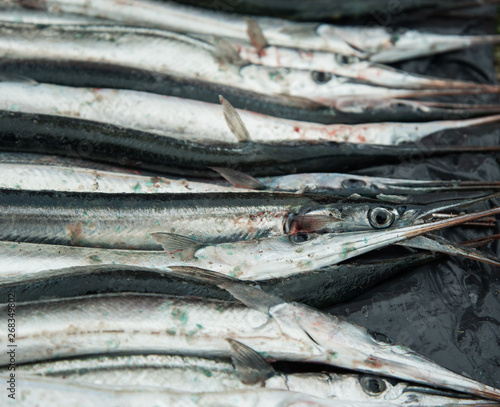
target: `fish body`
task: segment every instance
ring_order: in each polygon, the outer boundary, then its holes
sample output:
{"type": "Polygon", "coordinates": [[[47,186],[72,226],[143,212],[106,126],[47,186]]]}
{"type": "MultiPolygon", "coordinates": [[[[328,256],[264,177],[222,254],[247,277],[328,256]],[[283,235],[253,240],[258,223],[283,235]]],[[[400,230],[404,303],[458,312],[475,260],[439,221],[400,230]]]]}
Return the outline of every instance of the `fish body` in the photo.
{"type": "Polygon", "coordinates": [[[292,141],[279,143],[250,142],[235,144],[212,144],[176,139],[172,137],[74,118],[47,115],[0,111],[0,151],[13,152],[54,154],[137,168],[156,172],[160,174],[176,174],[182,176],[196,176],[207,177],[208,169],[214,167],[223,167],[234,168],[253,176],[264,176],[306,172],[346,171],[382,162],[396,162],[415,157],[443,155],[464,152],[494,152],[500,150],[497,146],[485,147],[422,147],[409,145],[389,146],[345,143],[292,141]]]}
{"type": "Polygon", "coordinates": [[[478,93],[499,90],[493,86],[489,88],[482,85],[463,89],[426,89],[420,90],[398,89],[375,86],[334,75],[318,79],[311,71],[251,64],[241,64],[223,60],[214,46],[204,41],[180,34],[139,28],[101,26],[91,25],[48,26],[42,29],[30,24],[22,30],[23,24],[10,24],[4,23],[0,28],[4,35],[0,40],[0,57],[45,60],[61,60],[84,63],[88,61],[97,63],[170,74],[188,80],[204,81],[246,90],[267,96],[289,98],[293,104],[298,99],[304,101],[304,105],[317,104],[339,108],[348,105],[362,105],[367,100],[389,100],[393,98],[408,98],[446,94],[463,94],[478,93]]]}
{"type": "Polygon", "coordinates": [[[63,360],[19,366],[16,371],[22,376],[27,374],[62,379],[69,384],[84,384],[136,388],[141,386],[186,393],[223,392],[264,388],[290,391],[308,394],[320,398],[384,403],[388,402],[403,406],[433,406],[454,404],[459,405],[484,405],[485,400],[465,397],[461,399],[457,394],[442,392],[428,388],[413,386],[408,383],[390,381],[381,377],[366,375],[340,374],[327,372],[307,373],[284,373],[276,372],[262,383],[244,383],[233,365],[227,361],[172,355],[131,355],[127,356],[108,356],[63,360]]]}
{"type": "MultiPolygon", "coordinates": [[[[500,391],[451,372],[400,345],[394,346],[387,338],[337,318],[298,304],[278,303],[272,305],[264,298],[254,298],[260,310],[214,301],[147,295],[107,295],[29,303],[16,304],[16,319],[18,326],[16,341],[23,346],[23,352],[16,355],[18,364],[51,359],[88,355],[122,353],[164,353],[211,357],[228,357],[230,347],[226,339],[234,339],[271,359],[319,362],[368,372],[377,373],[498,399],[500,391]]],[[[1,355],[0,362],[4,367],[9,363],[9,355],[1,355]]],[[[236,295],[248,302],[253,302],[242,291],[236,295]]]]}
{"type": "MultiPolygon", "coordinates": [[[[498,42],[498,36],[464,36],[442,35],[415,31],[391,32],[381,25],[368,25],[360,32],[358,27],[346,27],[314,22],[301,23],[266,17],[253,18],[269,44],[281,46],[346,54],[383,62],[392,62],[465,48],[480,43],[488,42],[493,43],[498,42]]],[[[48,0],[30,2],[29,7],[44,11],[82,14],[88,16],[109,19],[125,24],[160,28],[175,31],[227,37],[249,41],[247,21],[244,17],[233,13],[216,12],[172,3],[130,0],[125,1],[111,0],[102,1],[76,0],[48,0]]]]}
{"type": "MultiPolygon", "coordinates": [[[[129,90],[63,87],[57,85],[10,82],[0,82],[0,91],[3,97],[0,103],[0,110],[33,114],[43,114],[88,120],[183,139],[206,142],[237,143],[237,139],[230,131],[224,118],[222,106],[198,101],[129,90]]],[[[347,125],[325,125],[277,118],[242,110],[238,111],[254,142],[311,141],[326,141],[388,145],[396,145],[407,142],[416,142],[433,133],[449,129],[473,126],[499,121],[500,115],[474,119],[441,121],[422,123],[390,123],[347,125]]]]}

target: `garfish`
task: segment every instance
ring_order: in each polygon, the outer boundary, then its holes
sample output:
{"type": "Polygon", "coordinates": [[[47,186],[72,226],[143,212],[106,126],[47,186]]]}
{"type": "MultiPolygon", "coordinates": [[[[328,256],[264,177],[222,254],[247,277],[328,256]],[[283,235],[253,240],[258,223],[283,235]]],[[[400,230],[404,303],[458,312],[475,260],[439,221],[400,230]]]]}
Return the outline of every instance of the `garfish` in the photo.
{"type": "MultiPolygon", "coordinates": [[[[269,359],[323,363],[355,370],[383,375],[463,392],[487,398],[500,399],[500,390],[459,375],[437,365],[384,335],[347,322],[339,318],[296,303],[287,303],[254,287],[213,277],[245,305],[230,304],[215,300],[172,297],[157,295],[119,295],[91,296],[16,304],[16,342],[22,345],[23,351],[16,354],[16,363],[20,364],[87,355],[126,353],[162,353],[211,357],[231,357],[231,347],[227,339],[237,340],[269,359]]],[[[0,364],[7,367],[10,359],[6,353],[0,355],[0,364]]],[[[0,337],[0,344],[5,346],[8,337],[0,337]]],[[[1,306],[0,311],[7,313],[6,306],[1,306]]],[[[203,272],[201,277],[207,279],[207,272],[203,272]]]]}
{"type": "Polygon", "coordinates": [[[382,162],[389,163],[441,155],[461,153],[494,153],[500,151],[498,146],[481,147],[457,146],[426,147],[415,145],[390,146],[346,143],[294,141],[275,143],[248,142],[210,144],[175,138],[82,119],[18,112],[0,111],[0,151],[11,152],[54,154],[131,167],[163,174],[207,177],[209,167],[233,168],[253,176],[266,176],[308,172],[351,171],[382,162]]]}
{"type": "MultiPolygon", "coordinates": [[[[251,18],[260,28],[267,42],[272,45],[353,55],[379,62],[393,62],[460,49],[483,43],[498,43],[500,37],[493,35],[466,36],[460,35],[445,35],[419,32],[414,30],[398,31],[391,31],[380,25],[370,25],[362,27],[350,26],[340,26],[316,22],[294,22],[282,19],[259,17],[251,18]]],[[[234,38],[248,41],[248,19],[241,15],[192,7],[170,2],[127,0],[37,0],[28,2],[17,0],[14,2],[34,9],[56,13],[74,13],[94,17],[104,18],[131,25],[161,28],[168,30],[234,38]]]]}
{"type": "MultiPolygon", "coordinates": [[[[381,403],[359,402],[344,400],[322,399],[311,395],[283,390],[263,389],[239,390],[220,392],[209,392],[203,393],[181,392],[144,387],[134,387],[120,388],[105,386],[68,384],[65,380],[45,378],[29,375],[22,375],[16,382],[18,389],[15,405],[30,407],[34,405],[41,407],[51,407],[55,405],[70,405],[76,407],[134,407],[139,405],[145,407],[194,407],[198,406],[209,407],[259,407],[263,405],[274,407],[372,407],[376,406],[380,407],[381,403]]],[[[395,407],[398,405],[383,402],[382,406],[395,407]]],[[[8,381],[9,375],[2,375],[1,380],[8,381]]]]}
{"type": "MultiPolygon", "coordinates": [[[[0,240],[108,248],[149,250],[160,249],[167,241],[158,244],[157,240],[168,234],[182,236],[189,245],[232,242],[269,237],[321,232],[329,233],[360,232],[403,227],[430,221],[457,208],[467,208],[477,203],[496,197],[494,195],[471,199],[445,201],[426,205],[390,204],[368,199],[349,199],[311,195],[263,192],[175,193],[153,194],[125,194],[14,190],[0,189],[0,240]]],[[[279,240],[273,244],[281,245],[279,240]]]]}
{"type": "MultiPolygon", "coordinates": [[[[0,283],[0,302],[5,303],[10,295],[14,294],[18,302],[35,301],[42,299],[59,298],[95,294],[127,292],[163,294],[181,296],[193,295],[227,301],[233,300],[232,296],[224,290],[212,285],[197,281],[187,281],[183,278],[167,273],[159,269],[146,269],[135,266],[111,265],[101,265],[97,263],[91,266],[73,267],[60,272],[47,270],[29,278],[25,275],[18,280],[13,275],[0,283]]],[[[412,253],[402,249],[401,253],[392,246],[384,251],[377,251],[376,256],[360,256],[346,262],[309,272],[302,272],[289,277],[269,280],[261,280],[259,284],[263,290],[279,296],[287,301],[296,301],[312,306],[322,308],[351,298],[378,283],[389,278],[398,273],[435,260],[443,256],[435,252],[419,251],[412,253]]]]}
{"type": "Polygon", "coordinates": [[[0,59],[0,70],[3,74],[28,77],[37,81],[75,87],[82,87],[128,89],[217,103],[221,94],[225,95],[235,106],[263,114],[295,120],[307,121],[326,124],[337,123],[347,124],[352,123],[382,122],[386,121],[401,122],[440,120],[456,117],[475,117],[498,113],[500,109],[499,105],[488,105],[473,103],[449,103],[396,99],[369,102],[365,100],[358,104],[343,103],[334,108],[312,103],[304,100],[281,95],[277,96],[264,95],[218,83],[182,78],[171,74],[123,67],[89,61],[83,62],[56,60],[16,58],[11,57],[0,59]]]}
{"type": "MultiPolygon", "coordinates": [[[[244,42],[235,40],[229,41],[211,37],[194,38],[160,30],[104,25],[92,20],[74,21],[69,17],[43,14],[37,21],[35,11],[24,16],[20,14],[0,13],[0,42],[0,55],[10,59],[14,58],[33,60],[66,59],[75,62],[92,62],[146,70],[153,72],[170,72],[185,75],[191,69],[189,75],[217,82],[216,72],[227,85],[241,82],[244,87],[246,65],[261,65],[277,68],[290,68],[310,71],[311,79],[320,86],[332,79],[329,74],[358,80],[364,83],[391,88],[408,89],[474,89],[492,92],[498,91],[498,86],[464,81],[428,77],[413,74],[350,56],[316,51],[303,51],[285,47],[267,46],[261,51],[244,42]],[[178,52],[189,51],[201,58],[215,59],[220,67],[191,67],[189,63],[183,68],[178,52]],[[231,63],[237,64],[241,69],[239,78],[231,76],[231,63]],[[138,58],[131,58],[130,55],[138,55],[138,58]],[[225,76],[219,70],[226,70],[225,76]],[[79,53],[73,51],[76,46],[79,53]]],[[[286,71],[263,70],[271,75],[286,76],[286,71]]],[[[189,61],[189,55],[183,55],[184,60],[189,61]]],[[[265,82],[261,88],[269,87],[265,82]]]]}
{"type": "MultiPolygon", "coordinates": [[[[240,141],[229,129],[223,114],[224,106],[198,101],[131,90],[79,88],[56,85],[25,82],[0,82],[0,110],[33,114],[42,114],[88,120],[156,134],[203,142],[237,143],[240,141]]],[[[307,141],[326,141],[388,145],[398,145],[402,143],[419,141],[430,134],[449,129],[466,128],[500,121],[500,115],[464,120],[452,120],[418,123],[373,123],[353,125],[332,124],[328,125],[278,118],[243,110],[236,110],[254,142],[307,141]]]]}
{"type": "Polygon", "coordinates": [[[73,359],[24,365],[17,367],[17,373],[22,377],[27,374],[62,379],[69,384],[82,384],[114,386],[134,388],[142,386],[159,388],[179,392],[202,393],[264,388],[293,391],[312,395],[316,397],[340,400],[384,402],[389,402],[404,406],[477,405],[497,405],[480,398],[463,397],[459,394],[387,379],[370,375],[342,374],[329,372],[285,373],[276,370],[257,352],[236,341],[232,341],[233,363],[221,360],[172,355],[138,355],[93,357],[82,359],[73,359]]]}
{"type": "Polygon", "coordinates": [[[403,99],[441,95],[475,94],[489,92],[498,92],[498,87],[493,85],[482,85],[460,89],[439,88],[435,89],[397,89],[371,85],[347,78],[333,75],[317,77],[313,72],[302,70],[251,64],[234,61],[232,56],[227,57],[213,45],[204,41],[181,34],[141,28],[105,26],[59,25],[40,28],[36,25],[16,23],[2,23],[0,27],[0,56],[10,58],[44,60],[54,59],[75,62],[91,62],[130,68],[144,69],[153,72],[165,72],[186,80],[204,81],[245,90],[264,95],[292,99],[291,103],[296,103],[297,99],[302,100],[304,105],[317,104],[340,109],[350,105],[362,106],[382,100],[403,99]],[[157,49],[152,48],[152,44],[156,45],[157,49]]]}
{"type": "MultiPolygon", "coordinates": [[[[316,193],[325,195],[330,194],[337,196],[349,196],[356,194],[367,197],[377,198],[383,200],[403,202],[412,200],[412,195],[427,194],[437,192],[497,190],[500,186],[500,181],[479,181],[457,180],[442,181],[438,180],[418,180],[390,178],[338,173],[315,173],[293,174],[280,176],[255,178],[235,170],[223,168],[213,168],[235,187],[252,190],[269,190],[285,192],[299,192],[316,193]]],[[[15,174],[8,176],[14,181],[21,182],[15,178],[15,174]]]]}
{"type": "MultiPolygon", "coordinates": [[[[494,209],[467,214],[426,224],[415,224],[411,226],[389,228],[385,230],[367,230],[360,232],[326,233],[321,235],[302,233],[296,235],[218,244],[208,244],[179,235],[167,233],[151,233],[152,239],[162,245],[166,252],[110,249],[39,244],[33,243],[0,242],[0,281],[7,283],[21,282],[29,279],[57,277],[84,268],[96,266],[101,269],[122,267],[164,271],[168,275],[174,266],[191,266],[208,269],[243,280],[265,280],[290,277],[301,273],[313,271],[339,263],[368,252],[395,244],[400,244],[474,259],[498,266],[500,261],[470,249],[452,244],[445,240],[432,239],[421,236],[427,232],[439,230],[490,215],[500,213],[500,207],[494,209]]],[[[377,208],[368,213],[373,213],[378,210],[382,213],[387,208],[377,208]]],[[[11,240],[30,240],[24,236],[20,238],[12,237],[11,240]]],[[[40,231],[38,240],[43,240],[45,236],[40,231]]],[[[383,215],[372,215],[378,217],[383,215]]]]}

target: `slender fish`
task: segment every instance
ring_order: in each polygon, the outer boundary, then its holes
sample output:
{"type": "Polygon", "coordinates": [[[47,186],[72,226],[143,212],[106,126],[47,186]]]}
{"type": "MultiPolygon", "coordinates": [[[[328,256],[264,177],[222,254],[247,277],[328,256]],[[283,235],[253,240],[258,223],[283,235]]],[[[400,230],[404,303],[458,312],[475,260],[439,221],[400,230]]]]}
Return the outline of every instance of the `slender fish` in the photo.
{"type": "MultiPolygon", "coordinates": [[[[0,92],[3,96],[0,102],[0,110],[33,114],[42,114],[81,119],[110,124],[127,128],[190,140],[209,142],[236,143],[240,141],[230,132],[223,114],[223,106],[198,101],[129,90],[75,88],[48,84],[37,84],[21,82],[0,82],[0,92]]],[[[449,129],[470,127],[500,121],[500,115],[466,120],[452,120],[421,123],[375,123],[352,125],[325,125],[277,118],[243,110],[238,111],[254,142],[307,141],[326,141],[391,145],[418,141],[432,133],[449,129]]]]}
{"type": "Polygon", "coordinates": [[[210,144],[178,139],[161,135],[85,120],[47,115],[0,111],[0,151],[14,152],[54,154],[154,171],[160,174],[176,174],[182,176],[196,176],[207,177],[209,168],[216,167],[234,168],[253,176],[265,176],[307,172],[347,171],[367,167],[381,162],[392,163],[403,160],[466,152],[494,153],[500,151],[499,146],[481,147],[460,146],[426,147],[408,145],[390,146],[327,142],[314,142],[296,141],[276,143],[243,142],[238,144],[210,144]]]}
{"type": "MultiPolygon", "coordinates": [[[[392,32],[385,27],[369,25],[362,28],[351,26],[338,26],[322,23],[300,23],[274,18],[257,17],[252,18],[260,27],[267,42],[272,45],[353,55],[379,62],[393,62],[460,49],[483,43],[499,43],[500,37],[493,35],[464,36],[460,35],[444,35],[420,32],[412,30],[392,32]]],[[[244,16],[186,6],[172,2],[129,0],[36,0],[32,1],[19,0],[15,1],[30,8],[57,13],[75,13],[93,17],[105,18],[126,24],[159,28],[176,31],[219,36],[248,40],[248,23],[244,16]]]]}
{"type": "Polygon", "coordinates": [[[143,69],[153,72],[165,72],[184,79],[210,82],[245,90],[264,95],[291,99],[291,103],[296,103],[297,99],[302,100],[304,105],[317,104],[339,108],[345,105],[362,105],[366,99],[372,101],[445,95],[473,94],[499,91],[497,86],[480,85],[463,89],[397,89],[374,86],[347,78],[333,75],[317,77],[317,75],[308,71],[243,63],[237,58],[226,54],[210,43],[181,34],[148,29],[124,27],[68,25],[40,28],[36,25],[14,24],[3,23],[0,28],[0,56],[19,59],[60,60],[75,62],[88,62],[116,65],[122,67],[143,69]]]}
{"type": "MultiPolygon", "coordinates": [[[[212,357],[231,357],[231,347],[226,339],[233,339],[272,359],[323,363],[441,387],[489,398],[500,399],[500,390],[459,375],[439,366],[402,345],[395,345],[392,339],[335,317],[295,303],[286,303],[255,288],[224,280],[223,284],[231,293],[254,309],[212,300],[189,299],[154,295],[117,295],[95,296],[16,304],[17,341],[22,344],[23,353],[16,354],[16,363],[22,364],[30,362],[87,355],[125,353],[162,353],[212,357]]],[[[0,362],[3,367],[9,364],[9,355],[1,354],[0,362]]],[[[5,345],[8,337],[0,337],[0,344],[5,345]]]]}
{"type": "Polygon", "coordinates": [[[23,377],[27,374],[62,379],[68,384],[83,384],[135,388],[143,386],[149,388],[154,387],[177,392],[203,393],[266,388],[293,391],[309,394],[321,398],[356,401],[389,402],[402,406],[414,406],[429,407],[447,405],[496,405],[483,399],[464,397],[458,394],[386,379],[381,377],[367,375],[341,374],[328,372],[314,373],[282,373],[273,369],[258,353],[233,341],[233,358],[236,368],[230,363],[225,361],[174,355],[150,355],[106,356],[53,361],[19,366],[16,370],[23,377]]]}

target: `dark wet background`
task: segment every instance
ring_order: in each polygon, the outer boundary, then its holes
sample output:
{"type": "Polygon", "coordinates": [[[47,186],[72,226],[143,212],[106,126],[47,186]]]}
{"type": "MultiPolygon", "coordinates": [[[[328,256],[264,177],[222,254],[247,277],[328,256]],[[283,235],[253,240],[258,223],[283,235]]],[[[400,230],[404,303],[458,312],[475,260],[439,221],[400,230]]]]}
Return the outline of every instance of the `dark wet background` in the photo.
{"type": "MultiPolygon", "coordinates": [[[[397,276],[346,303],[332,307],[328,310],[371,329],[385,333],[452,370],[493,386],[500,387],[500,269],[471,261],[454,258],[434,262],[397,276]]],[[[500,180],[500,168],[494,157],[481,155],[465,154],[460,156],[434,159],[425,159],[420,162],[406,162],[396,166],[381,166],[360,172],[367,175],[422,179],[437,179],[500,180]]],[[[417,73],[489,83],[496,83],[496,77],[493,64],[493,47],[485,46],[468,50],[402,63],[397,66],[417,73]]],[[[499,145],[500,129],[498,125],[479,128],[451,131],[427,138],[438,142],[466,143],[473,139],[474,143],[499,145]]],[[[469,18],[452,21],[458,28],[455,32],[464,34],[485,32],[494,33],[495,21],[490,18],[483,19],[469,18]]],[[[500,228],[490,229],[470,227],[455,229],[446,233],[447,237],[459,240],[473,239],[487,233],[498,233],[500,228]]],[[[489,246],[491,252],[500,257],[500,245],[496,243],[489,246]]],[[[457,102],[473,103],[474,98],[457,98],[457,102]]],[[[484,11],[490,16],[496,16],[495,7],[484,11]]],[[[498,102],[498,96],[490,96],[489,101],[498,102]]],[[[439,20],[425,23],[439,25],[439,20]]],[[[443,20],[441,26],[452,24],[443,20]]]]}
{"type": "MultiPolygon", "coordinates": [[[[397,276],[348,302],[329,308],[331,312],[344,316],[349,320],[389,335],[450,369],[496,387],[500,386],[500,270],[476,262],[455,258],[434,262],[397,276]]],[[[500,180],[500,168],[494,156],[464,154],[459,156],[418,160],[390,166],[383,165],[362,171],[364,175],[418,179],[431,179],[500,180]]],[[[396,66],[413,72],[449,78],[469,80],[485,83],[494,83],[496,79],[493,63],[493,48],[489,45],[468,50],[402,63],[396,66]]],[[[496,22],[490,18],[477,18],[471,13],[467,18],[449,19],[423,18],[412,24],[413,16],[406,19],[405,26],[422,27],[427,26],[435,30],[465,34],[492,33],[496,22]]],[[[500,140],[500,129],[497,124],[477,129],[455,130],[429,137],[425,142],[436,143],[487,145],[498,145],[500,140]]],[[[468,227],[447,231],[444,235],[458,241],[472,239],[488,234],[499,233],[499,228],[491,229],[468,227]]],[[[460,103],[474,103],[479,102],[498,103],[498,96],[471,96],[455,99],[460,103]]],[[[500,245],[496,243],[489,246],[490,253],[500,256],[500,245]]],[[[486,8],[479,10],[489,17],[496,14],[495,8],[486,8]]],[[[403,21],[404,16],[397,15],[390,22],[403,21]]],[[[495,203],[489,203],[476,207],[482,210],[495,203]]]]}

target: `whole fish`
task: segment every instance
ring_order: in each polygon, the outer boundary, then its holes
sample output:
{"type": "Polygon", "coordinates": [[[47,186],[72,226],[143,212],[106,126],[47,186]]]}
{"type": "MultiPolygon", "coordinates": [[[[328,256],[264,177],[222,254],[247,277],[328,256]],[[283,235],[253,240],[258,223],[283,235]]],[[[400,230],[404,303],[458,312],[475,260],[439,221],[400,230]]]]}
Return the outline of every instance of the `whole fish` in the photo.
{"type": "MultiPolygon", "coordinates": [[[[10,58],[47,60],[63,58],[75,62],[92,62],[146,70],[153,72],[169,72],[197,77],[217,81],[218,75],[228,85],[245,87],[246,73],[250,69],[244,65],[254,64],[277,68],[290,68],[316,72],[310,73],[315,84],[327,88],[326,82],[332,80],[327,73],[346,78],[353,78],[362,82],[390,88],[411,89],[480,89],[486,92],[499,91],[497,86],[463,81],[427,77],[413,74],[378,64],[343,55],[314,51],[301,51],[291,48],[268,46],[260,51],[244,42],[234,40],[230,42],[210,37],[199,39],[159,30],[103,25],[91,20],[86,24],[77,20],[73,25],[71,18],[67,23],[62,16],[53,16],[53,22],[47,14],[34,23],[23,22],[23,16],[0,13],[0,20],[10,18],[13,22],[5,21],[0,26],[0,55],[10,58]],[[208,66],[192,66],[188,62],[184,68],[178,53],[184,50],[191,45],[192,57],[214,59],[220,65],[209,70],[208,66]],[[239,78],[232,76],[231,63],[240,66],[239,78]],[[71,43],[78,47],[79,53],[72,52],[71,43]],[[107,43],[110,51],[104,53],[107,43]],[[137,54],[139,58],[130,58],[137,54]]],[[[269,82],[271,72],[284,83],[288,74],[283,70],[274,71],[264,70],[268,76],[262,75],[259,80],[269,82]]],[[[34,20],[37,13],[29,13],[24,20],[34,20]]],[[[183,55],[187,63],[191,55],[183,55]]],[[[343,89],[339,84],[334,89],[343,89]]],[[[264,90],[269,84],[263,83],[264,90]]],[[[352,84],[352,89],[357,90],[356,86],[352,84]]]]}
{"type": "MultiPolygon", "coordinates": [[[[202,102],[129,90],[75,88],[46,84],[37,84],[21,82],[0,82],[0,92],[3,96],[0,102],[0,110],[33,114],[43,114],[89,120],[157,134],[204,142],[234,143],[239,141],[230,131],[224,118],[223,106],[202,102]]],[[[422,123],[390,123],[347,125],[325,125],[277,118],[239,109],[238,113],[247,128],[252,140],[256,142],[307,141],[326,141],[388,145],[396,145],[407,142],[416,142],[433,133],[449,129],[464,128],[500,121],[500,115],[466,120],[452,120],[422,123]]]]}
{"type": "MultiPolygon", "coordinates": [[[[258,407],[264,405],[272,407],[363,407],[380,407],[381,403],[359,402],[344,400],[322,399],[311,395],[283,390],[263,389],[239,390],[223,392],[209,392],[203,393],[181,392],[144,387],[136,387],[119,388],[106,386],[70,384],[60,379],[52,379],[29,375],[24,375],[16,381],[18,389],[15,405],[30,407],[35,405],[41,407],[50,407],[58,405],[70,405],[76,407],[134,407],[139,405],[145,407],[194,407],[198,406],[207,407],[258,407]]],[[[398,405],[386,402],[382,406],[395,407],[398,405]]],[[[1,380],[9,381],[9,375],[2,375],[1,380]]]]}
{"type": "Polygon", "coordinates": [[[91,25],[48,26],[42,29],[35,25],[11,24],[5,23],[0,26],[2,34],[0,38],[0,56],[15,58],[42,60],[55,59],[74,62],[90,62],[142,69],[154,72],[165,72],[184,79],[211,82],[260,94],[291,99],[294,104],[297,99],[302,100],[304,105],[317,104],[345,109],[345,106],[362,106],[382,100],[400,99],[441,95],[474,94],[488,92],[498,92],[498,86],[479,86],[460,89],[398,89],[374,86],[347,78],[335,76],[317,78],[313,72],[279,67],[269,67],[261,65],[235,63],[210,43],[181,34],[137,28],[101,26],[91,25]],[[156,43],[158,50],[152,49],[151,45],[156,43]]]}
{"type": "MultiPolygon", "coordinates": [[[[378,198],[382,200],[404,202],[412,200],[412,195],[427,194],[437,192],[497,190],[500,186],[500,181],[496,182],[457,180],[444,181],[434,180],[414,180],[378,177],[351,174],[331,173],[316,173],[294,174],[280,176],[255,178],[235,170],[223,168],[213,168],[235,187],[243,189],[264,190],[269,190],[285,192],[299,192],[316,193],[326,195],[331,194],[337,196],[349,196],[357,194],[367,197],[378,198]]],[[[11,180],[6,186],[12,188],[13,182],[21,182],[23,181],[7,171],[11,180]]],[[[36,189],[35,185],[30,184],[30,189],[36,189]]],[[[22,168],[16,169],[16,171],[22,172],[22,168]]]]}
{"type": "Polygon", "coordinates": [[[224,94],[235,106],[263,114],[295,120],[307,121],[326,124],[337,123],[347,124],[352,123],[382,122],[386,121],[401,122],[444,120],[454,117],[475,117],[500,113],[499,105],[467,104],[453,102],[449,103],[394,99],[379,101],[358,100],[357,103],[343,103],[334,108],[311,103],[301,99],[292,98],[281,95],[277,96],[264,95],[218,83],[182,78],[171,74],[91,62],[76,62],[62,60],[32,59],[8,57],[0,60],[0,71],[4,75],[24,76],[37,81],[75,87],[82,87],[128,89],[192,99],[213,103],[219,103],[219,95],[224,94]]]}
{"type": "Polygon", "coordinates": [[[416,406],[429,407],[445,405],[496,405],[480,398],[462,397],[458,394],[386,379],[381,377],[367,375],[341,374],[328,372],[308,373],[283,373],[276,371],[257,353],[244,345],[233,342],[233,359],[236,366],[226,361],[173,355],[141,355],[92,357],[84,359],[73,359],[23,365],[16,368],[17,372],[22,377],[27,374],[62,379],[69,384],[81,384],[100,385],[135,388],[140,386],[160,388],[164,390],[195,393],[228,391],[266,388],[292,391],[309,394],[321,398],[356,401],[389,402],[402,406],[416,406]]]}
{"type": "MultiPolygon", "coordinates": [[[[445,369],[386,337],[335,317],[295,303],[286,303],[255,288],[224,280],[223,286],[238,298],[253,308],[211,300],[190,299],[153,295],[118,295],[92,296],[68,299],[16,304],[16,342],[22,345],[22,352],[16,353],[16,364],[87,355],[124,353],[162,353],[212,357],[231,357],[231,347],[226,339],[234,339],[271,359],[321,363],[413,381],[494,399],[500,399],[500,391],[445,369]]],[[[6,367],[11,357],[5,353],[0,356],[0,364],[6,367]]],[[[5,348],[8,338],[2,335],[0,342],[5,348]]],[[[7,308],[2,305],[1,310],[7,314],[7,308]]]]}
{"type": "MultiPolygon", "coordinates": [[[[433,34],[409,30],[403,31],[392,31],[378,24],[361,27],[351,26],[337,26],[329,24],[313,22],[302,23],[266,17],[252,18],[260,28],[266,41],[272,45],[353,55],[379,62],[392,62],[461,49],[483,43],[498,43],[500,37],[484,35],[474,36],[433,34]]],[[[160,28],[175,31],[220,36],[248,40],[248,19],[240,15],[191,7],[171,2],[130,0],[35,0],[27,3],[23,0],[17,0],[14,2],[34,9],[56,13],[74,13],[94,17],[104,18],[131,25],[160,28]]]]}
{"type": "MultiPolygon", "coordinates": [[[[163,271],[168,275],[174,266],[191,266],[208,269],[243,280],[265,280],[288,277],[306,272],[318,270],[374,250],[394,244],[399,244],[467,257],[499,266],[500,260],[483,255],[478,252],[443,242],[421,237],[425,233],[456,225],[488,215],[500,213],[500,208],[494,209],[460,216],[431,223],[404,227],[396,227],[385,230],[367,230],[362,232],[328,233],[316,236],[303,233],[289,237],[278,237],[212,245],[181,236],[163,233],[151,233],[152,238],[163,246],[166,252],[107,249],[26,243],[0,242],[0,282],[13,284],[31,279],[56,277],[93,266],[101,268],[117,268],[121,267],[163,271]],[[418,240],[412,239],[421,236],[418,240]]],[[[29,240],[25,236],[11,240],[29,240]]],[[[371,213],[377,210],[381,212],[386,208],[376,208],[371,213]]],[[[40,241],[45,236],[38,232],[40,241]]]]}
{"type": "MultiPolygon", "coordinates": [[[[465,208],[495,196],[488,196],[470,200],[461,200],[423,205],[394,205],[373,201],[293,194],[260,192],[233,193],[149,194],[112,194],[42,191],[0,190],[0,240],[123,249],[154,250],[166,245],[169,234],[173,245],[186,245],[191,251],[195,246],[221,242],[234,242],[275,236],[280,238],[271,244],[277,249],[284,244],[290,246],[294,253],[296,248],[284,235],[295,235],[319,232],[331,233],[384,231],[380,229],[395,230],[414,225],[417,231],[420,223],[431,231],[437,224],[426,224],[441,214],[457,208],[465,208]],[[172,234],[183,237],[178,240],[172,234]]],[[[259,246],[259,241],[246,245],[250,252],[259,246]]],[[[469,222],[492,214],[486,214],[465,220],[469,222]]],[[[462,223],[459,216],[445,221],[462,223]]],[[[406,235],[402,229],[400,237],[406,235]]]]}
{"type": "Polygon", "coordinates": [[[314,142],[296,141],[276,143],[247,142],[236,144],[211,144],[177,139],[170,137],[81,119],[17,112],[0,111],[0,151],[14,152],[54,154],[92,160],[109,164],[118,164],[164,174],[207,177],[209,168],[216,167],[234,168],[253,176],[266,176],[305,172],[350,171],[382,162],[391,163],[414,158],[435,156],[465,152],[500,152],[499,146],[481,147],[460,146],[442,147],[424,147],[408,145],[389,146],[327,142],[314,142]]]}

